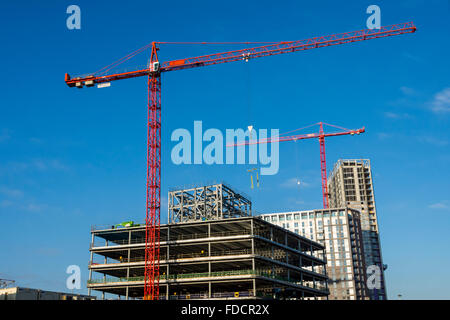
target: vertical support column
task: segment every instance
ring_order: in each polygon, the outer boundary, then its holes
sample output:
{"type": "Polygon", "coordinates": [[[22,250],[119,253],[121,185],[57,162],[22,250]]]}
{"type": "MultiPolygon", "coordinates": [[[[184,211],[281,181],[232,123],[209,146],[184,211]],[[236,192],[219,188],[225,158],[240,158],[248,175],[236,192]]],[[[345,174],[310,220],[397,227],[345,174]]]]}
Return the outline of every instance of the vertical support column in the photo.
{"type": "MultiPolygon", "coordinates": [[[[254,237],[254,223],[253,219],[254,218],[250,219],[250,223],[251,237],[251,254],[254,255],[255,255],[254,237]]],[[[255,271],[254,268],[255,270],[254,262],[254,258],[251,260],[253,261],[252,266],[253,264],[253,271],[255,271]]]]}
{"type": "MultiPolygon", "coordinates": [[[[208,257],[210,258],[211,256],[211,242],[212,241],[208,240],[208,257]]],[[[211,224],[212,223],[208,222],[208,236],[207,234],[208,239],[211,237],[211,224]]],[[[209,259],[209,263],[210,265],[210,261],[209,259]]],[[[210,269],[209,272],[211,272],[210,269]]]]}
{"type": "MultiPolygon", "coordinates": [[[[92,270],[90,266],[93,262],[93,253],[92,249],[94,246],[94,241],[95,237],[94,233],[92,233],[91,240],[91,250],[90,254],[89,269],[89,283],[92,279],[92,270]]],[[[91,288],[88,288],[88,295],[91,295],[91,288]]]]}
{"type": "Polygon", "coordinates": [[[209,280],[208,285],[208,298],[212,298],[211,282],[209,280]]]}
{"type": "Polygon", "coordinates": [[[167,255],[166,260],[167,264],[166,271],[166,279],[165,277],[166,283],[166,300],[169,300],[170,288],[169,280],[170,272],[170,262],[169,264],[170,256],[170,244],[171,246],[170,239],[170,225],[168,225],[167,228],[167,248],[166,253],[167,255]]]}
{"type": "Polygon", "coordinates": [[[156,43],[153,43],[150,62],[150,72],[148,78],[148,129],[147,152],[147,194],[146,217],[146,234],[145,257],[145,275],[144,300],[159,300],[159,271],[160,249],[160,212],[161,162],[161,78],[159,70],[154,70],[153,65],[158,62],[156,43]]]}
{"type": "MultiPolygon", "coordinates": [[[[287,250],[285,250],[285,263],[289,264],[288,263],[289,259],[289,251],[287,250]]],[[[288,247],[287,232],[285,232],[285,240],[284,242],[286,243],[284,243],[286,247],[288,247]]]]}
{"type": "Polygon", "coordinates": [[[304,285],[303,276],[303,270],[300,275],[300,279],[301,283],[302,286],[306,286],[304,285]]]}
{"type": "MultiPolygon", "coordinates": [[[[208,284],[208,298],[211,298],[212,291],[210,290],[212,289],[211,286],[211,281],[209,281],[208,284]]],[[[211,273],[211,261],[208,261],[208,274],[210,277],[211,273]]]]}
{"type": "Polygon", "coordinates": [[[322,122],[320,122],[320,134],[319,139],[320,149],[321,171],[322,183],[323,203],[324,209],[329,209],[328,193],[326,165],[325,143],[325,139],[322,122]]]}

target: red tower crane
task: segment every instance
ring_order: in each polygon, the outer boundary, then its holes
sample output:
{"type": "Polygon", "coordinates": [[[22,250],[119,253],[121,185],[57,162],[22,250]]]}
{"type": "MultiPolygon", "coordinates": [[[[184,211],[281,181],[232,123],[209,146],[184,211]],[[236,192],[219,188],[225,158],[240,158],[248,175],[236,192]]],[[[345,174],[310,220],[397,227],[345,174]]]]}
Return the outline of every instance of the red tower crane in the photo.
{"type": "Polygon", "coordinates": [[[352,130],[337,126],[321,122],[319,122],[306,127],[290,131],[291,132],[300,130],[317,125],[319,126],[319,132],[317,133],[303,134],[299,135],[279,136],[272,138],[261,139],[259,140],[240,142],[229,146],[238,146],[255,144],[268,143],[288,141],[294,141],[307,139],[318,138],[320,147],[321,175],[322,185],[323,205],[325,209],[329,208],[328,190],[327,181],[326,157],[325,148],[325,137],[339,136],[346,135],[358,135],[365,132],[365,128],[357,129],[352,130]],[[324,124],[341,130],[343,131],[330,133],[325,133],[323,127],[324,124]]]}
{"type": "MultiPolygon", "coordinates": [[[[412,21],[400,24],[385,26],[378,29],[369,29],[318,37],[297,41],[272,42],[265,45],[260,45],[256,47],[218,53],[196,57],[160,62],[157,53],[161,44],[166,44],[170,42],[153,42],[137,50],[92,74],[85,76],[72,77],[65,73],[65,82],[70,87],[82,88],[83,86],[90,87],[96,84],[100,87],[108,85],[112,81],[146,76],[148,85],[148,107],[147,183],[146,222],[145,265],[145,276],[144,299],[153,300],[159,298],[160,216],[161,158],[161,73],[172,71],[219,64],[236,61],[248,61],[248,59],[319,48],[416,32],[416,28],[412,21]],[[115,67],[151,47],[150,64],[145,68],[129,72],[115,73],[109,72],[115,67]]],[[[205,42],[191,42],[191,44],[208,44],[205,42]]]]}

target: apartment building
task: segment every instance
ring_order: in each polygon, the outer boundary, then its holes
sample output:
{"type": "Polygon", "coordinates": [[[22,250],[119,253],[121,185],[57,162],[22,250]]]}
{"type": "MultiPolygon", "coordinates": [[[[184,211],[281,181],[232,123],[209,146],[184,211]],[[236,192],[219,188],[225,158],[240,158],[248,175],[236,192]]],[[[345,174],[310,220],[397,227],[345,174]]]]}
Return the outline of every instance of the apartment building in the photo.
{"type": "Polygon", "coordinates": [[[365,257],[367,267],[376,266],[379,277],[380,286],[369,290],[369,294],[373,300],[386,300],[386,292],[384,272],[385,268],[382,259],[378,224],[374,193],[373,178],[371,170],[370,160],[364,159],[359,160],[339,160],[335,165],[328,179],[329,202],[331,207],[340,207],[347,206],[355,209],[359,211],[361,215],[361,224],[365,257]]]}
{"type": "Polygon", "coordinates": [[[365,265],[362,240],[360,216],[358,211],[350,208],[340,208],[316,210],[286,212],[265,214],[258,216],[263,220],[282,227],[292,232],[322,244],[325,248],[327,265],[328,285],[330,293],[329,300],[362,300],[367,299],[365,265]]]}

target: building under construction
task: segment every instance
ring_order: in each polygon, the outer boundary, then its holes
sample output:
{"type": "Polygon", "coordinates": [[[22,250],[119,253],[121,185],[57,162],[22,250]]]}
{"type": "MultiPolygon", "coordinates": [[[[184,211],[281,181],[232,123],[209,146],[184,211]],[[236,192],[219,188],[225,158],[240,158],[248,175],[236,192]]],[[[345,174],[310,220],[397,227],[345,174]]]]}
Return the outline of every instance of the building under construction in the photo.
{"type": "Polygon", "coordinates": [[[336,207],[347,206],[360,211],[362,235],[366,265],[369,267],[378,266],[380,274],[380,287],[370,289],[369,292],[372,300],[383,300],[387,299],[384,272],[386,267],[383,263],[381,249],[378,222],[375,202],[373,178],[369,159],[341,159],[335,165],[331,174],[328,179],[328,183],[329,197],[331,206],[336,207]]]}
{"type": "MultiPolygon", "coordinates": [[[[208,186],[174,191],[169,192],[169,223],[160,227],[160,299],[246,299],[250,298],[287,299],[314,299],[328,296],[325,247],[319,243],[256,217],[252,217],[251,201],[222,183],[208,186]]],[[[120,226],[94,227],[91,232],[92,237],[88,287],[90,295],[91,290],[100,291],[104,299],[106,294],[111,294],[128,299],[132,298],[141,299],[144,294],[145,238],[145,226],[129,222],[120,226]]]]}
{"type": "Polygon", "coordinates": [[[327,259],[327,273],[329,277],[329,286],[330,294],[328,299],[333,300],[364,300],[368,299],[368,294],[366,286],[367,277],[366,273],[360,217],[359,211],[346,207],[341,208],[334,208],[303,211],[298,211],[275,213],[261,215],[261,218],[268,221],[318,242],[324,245],[326,249],[327,259]]]}

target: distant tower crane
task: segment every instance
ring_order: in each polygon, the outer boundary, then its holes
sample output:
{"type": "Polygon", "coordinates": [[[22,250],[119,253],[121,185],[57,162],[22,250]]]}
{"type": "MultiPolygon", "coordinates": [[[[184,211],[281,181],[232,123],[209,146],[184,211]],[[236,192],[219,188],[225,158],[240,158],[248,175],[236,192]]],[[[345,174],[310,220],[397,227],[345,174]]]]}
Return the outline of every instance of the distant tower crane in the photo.
{"type": "MultiPolygon", "coordinates": [[[[159,299],[159,271],[160,249],[160,205],[161,183],[161,74],[166,72],[213,65],[237,61],[247,61],[252,58],[256,58],[337,45],[416,32],[416,26],[411,22],[388,26],[384,26],[379,29],[368,29],[326,36],[317,37],[298,41],[267,42],[263,46],[261,42],[231,42],[234,44],[260,44],[256,47],[242,49],[183,59],[160,62],[157,53],[161,44],[209,44],[205,42],[153,42],[133,52],[96,72],[86,76],[71,77],[69,74],[65,73],[65,81],[68,86],[80,88],[84,86],[91,87],[97,84],[97,88],[109,86],[111,81],[147,76],[148,96],[147,107],[148,111],[147,167],[146,233],[145,252],[145,271],[144,300],[150,300],[159,299]],[[118,73],[109,72],[114,68],[151,47],[149,66],[134,71],[118,73]]],[[[231,44],[224,42],[215,44],[231,44]]]]}
{"type": "Polygon", "coordinates": [[[300,135],[280,136],[252,141],[252,140],[241,142],[236,143],[228,146],[237,146],[257,144],[278,142],[289,141],[294,141],[307,139],[318,138],[320,147],[321,174],[322,186],[323,205],[324,209],[328,209],[329,207],[328,191],[327,180],[326,157],[325,148],[325,137],[339,136],[346,135],[358,135],[365,132],[365,128],[358,129],[352,130],[329,124],[321,122],[307,126],[303,128],[297,129],[289,132],[297,131],[311,127],[315,125],[319,125],[319,132],[317,133],[304,134],[300,135]],[[343,131],[331,133],[325,133],[323,127],[324,124],[341,130],[343,131]]]}

